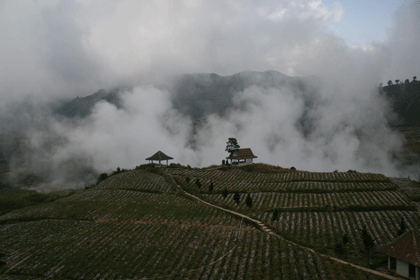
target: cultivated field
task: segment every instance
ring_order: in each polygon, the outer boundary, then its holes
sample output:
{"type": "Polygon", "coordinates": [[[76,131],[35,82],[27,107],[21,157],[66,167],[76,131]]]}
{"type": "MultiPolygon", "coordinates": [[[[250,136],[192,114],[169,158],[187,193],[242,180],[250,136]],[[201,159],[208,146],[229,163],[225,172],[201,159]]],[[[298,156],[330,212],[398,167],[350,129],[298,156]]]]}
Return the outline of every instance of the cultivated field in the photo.
{"type": "Polygon", "coordinates": [[[415,205],[400,191],[394,183],[382,174],[371,174],[352,172],[317,173],[305,172],[269,173],[251,172],[237,168],[225,171],[217,170],[174,170],[170,171],[180,184],[186,188],[196,192],[202,198],[218,205],[241,212],[261,221],[289,239],[322,252],[332,254],[335,245],[341,241],[345,233],[350,238],[347,253],[353,257],[361,257],[364,249],[360,234],[360,230],[365,224],[369,232],[375,240],[376,245],[385,243],[397,237],[402,216],[408,228],[413,229],[420,229],[420,214],[415,205]],[[249,194],[252,199],[252,208],[248,207],[244,201],[249,194]],[[236,191],[240,194],[240,203],[236,203],[233,198],[236,191]],[[208,188],[211,181],[215,185],[211,194],[208,188]],[[198,178],[202,186],[198,189],[195,183],[198,178]],[[222,194],[225,188],[229,193],[225,199],[222,194]],[[273,220],[274,211],[278,211],[278,218],[273,220]],[[186,184],[186,176],[190,182],[186,184]]]}
{"type": "MultiPolygon", "coordinates": [[[[259,230],[241,219],[186,197],[165,174],[148,172],[144,170],[133,170],[112,176],[95,187],[56,201],[20,209],[0,216],[0,258],[5,264],[1,269],[0,279],[229,279],[375,279],[379,277],[333,260],[259,230]]],[[[346,232],[350,237],[352,247],[357,248],[355,255],[360,254],[360,239],[357,229],[365,223],[378,243],[388,241],[395,236],[402,215],[410,228],[419,228],[420,216],[411,203],[385,176],[373,174],[346,173],[314,173],[302,172],[280,173],[257,173],[234,169],[225,171],[211,170],[167,169],[167,173],[174,177],[184,188],[192,190],[203,198],[223,206],[249,215],[272,227],[281,235],[294,241],[326,251],[346,232]],[[253,206],[249,209],[244,202],[248,191],[253,199],[253,206]],[[240,203],[236,204],[232,199],[234,190],[242,193],[240,203]],[[279,211],[278,220],[272,221],[274,208],[279,211]],[[207,193],[210,182],[214,184],[214,193],[207,193]],[[221,193],[225,187],[230,191],[226,199],[221,193]],[[200,179],[202,186],[198,190],[195,179],[200,179]],[[186,177],[190,178],[190,184],[185,183],[186,177]]]]}

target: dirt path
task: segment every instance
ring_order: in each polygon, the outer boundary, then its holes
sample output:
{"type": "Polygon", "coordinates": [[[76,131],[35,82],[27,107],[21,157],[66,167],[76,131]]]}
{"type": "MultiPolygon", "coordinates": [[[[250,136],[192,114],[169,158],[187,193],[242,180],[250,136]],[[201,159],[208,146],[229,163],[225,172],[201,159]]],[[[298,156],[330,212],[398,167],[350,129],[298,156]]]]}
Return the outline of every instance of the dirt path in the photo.
{"type": "Polygon", "coordinates": [[[185,191],[178,185],[170,174],[166,173],[170,176],[175,185],[177,186],[178,190],[191,198],[209,206],[223,211],[248,221],[256,225],[256,227],[265,232],[280,239],[286,240],[292,244],[304,249],[308,250],[312,252],[340,263],[349,265],[353,267],[388,279],[397,280],[405,279],[403,278],[395,277],[384,273],[354,264],[347,262],[331,256],[319,253],[308,247],[303,246],[293,242],[275,233],[260,221],[253,219],[246,215],[230,210],[221,207],[210,203],[203,200],[185,191]]]}

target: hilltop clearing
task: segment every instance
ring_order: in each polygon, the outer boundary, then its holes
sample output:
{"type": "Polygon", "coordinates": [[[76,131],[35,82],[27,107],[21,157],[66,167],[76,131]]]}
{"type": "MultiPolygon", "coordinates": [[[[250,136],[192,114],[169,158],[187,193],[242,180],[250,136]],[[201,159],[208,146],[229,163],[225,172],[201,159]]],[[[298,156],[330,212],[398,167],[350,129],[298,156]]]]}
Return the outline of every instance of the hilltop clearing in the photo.
{"type": "Polygon", "coordinates": [[[357,228],[365,223],[378,242],[385,242],[395,236],[400,217],[405,216],[409,228],[419,228],[420,216],[411,203],[387,178],[379,174],[340,173],[272,172],[245,171],[240,169],[223,170],[177,169],[167,169],[159,172],[140,170],[127,171],[110,177],[89,189],[55,201],[16,210],[0,217],[0,251],[3,255],[0,260],[5,262],[0,279],[15,277],[38,279],[53,277],[57,279],[156,279],[160,277],[188,279],[304,279],[312,277],[316,279],[334,279],[341,278],[374,279],[379,277],[353,267],[343,264],[259,230],[245,220],[191,199],[184,195],[172,181],[171,176],[184,188],[209,201],[248,215],[267,224],[280,235],[331,254],[331,244],[345,232],[350,236],[351,243],[356,249],[348,251],[356,260],[360,259],[360,241],[357,235],[357,228]],[[253,199],[252,208],[245,206],[245,192],[250,192],[253,199]],[[352,196],[365,207],[360,212],[357,208],[352,210],[345,207],[354,207],[352,196]],[[239,191],[241,195],[239,204],[232,202],[233,191],[239,191]],[[271,221],[273,208],[280,211],[279,220],[271,221]],[[229,193],[225,200],[220,192],[226,187],[229,193]],[[212,181],[214,185],[213,193],[208,193],[208,185],[212,181]],[[202,183],[200,190],[195,183],[198,178],[202,183]],[[330,204],[332,211],[325,211],[326,203],[330,204]],[[190,184],[185,183],[186,176],[190,178],[190,184]],[[317,239],[319,247],[313,246],[317,239]]]}

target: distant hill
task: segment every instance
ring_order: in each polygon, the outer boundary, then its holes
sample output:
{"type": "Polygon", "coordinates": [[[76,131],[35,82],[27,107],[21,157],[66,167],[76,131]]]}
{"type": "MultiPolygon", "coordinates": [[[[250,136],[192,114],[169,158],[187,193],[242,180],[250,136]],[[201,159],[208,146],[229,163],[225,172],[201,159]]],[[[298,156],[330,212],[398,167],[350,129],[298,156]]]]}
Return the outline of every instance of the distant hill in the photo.
{"type": "Polygon", "coordinates": [[[107,91],[102,89],[92,94],[82,98],[78,97],[68,102],[65,102],[62,106],[58,107],[55,111],[56,114],[64,116],[68,118],[72,118],[77,117],[83,118],[91,114],[91,111],[95,104],[103,100],[115,105],[118,107],[121,107],[120,98],[119,100],[118,92],[121,90],[118,88],[107,91]]]}
{"type": "Polygon", "coordinates": [[[394,84],[390,84],[381,88],[381,93],[386,96],[388,100],[390,100],[394,111],[398,114],[400,118],[400,122],[413,125],[420,125],[420,81],[414,80],[410,82],[407,80],[403,83],[394,84]]]}
{"type": "MultiPolygon", "coordinates": [[[[187,74],[175,79],[174,83],[170,86],[162,86],[171,93],[172,101],[174,108],[186,115],[190,116],[194,119],[199,119],[209,114],[215,113],[223,116],[228,108],[232,106],[232,99],[235,93],[240,92],[252,86],[257,86],[265,88],[290,89],[294,94],[303,95],[307,101],[305,105],[309,106],[313,103],[313,99],[317,94],[321,80],[311,76],[305,77],[290,77],[277,71],[271,71],[259,72],[247,71],[228,76],[220,76],[214,73],[194,74],[187,74]]],[[[83,118],[89,115],[94,105],[99,101],[104,100],[117,106],[121,106],[118,94],[119,89],[117,88],[109,91],[102,89],[95,93],[86,97],[73,99],[55,110],[55,113],[70,118],[79,117],[83,118]]]]}

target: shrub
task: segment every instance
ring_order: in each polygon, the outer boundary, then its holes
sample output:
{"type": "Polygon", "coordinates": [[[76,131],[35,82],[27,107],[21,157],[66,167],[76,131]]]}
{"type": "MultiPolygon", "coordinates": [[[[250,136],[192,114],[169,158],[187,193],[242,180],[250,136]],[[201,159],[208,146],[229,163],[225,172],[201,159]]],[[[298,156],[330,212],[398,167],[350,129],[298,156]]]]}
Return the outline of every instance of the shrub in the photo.
{"type": "Polygon", "coordinates": [[[245,200],[246,205],[250,208],[252,208],[252,204],[253,202],[251,197],[249,193],[246,198],[246,202],[245,200]]]}
{"type": "Polygon", "coordinates": [[[187,176],[185,179],[186,183],[189,184],[190,180],[191,179],[187,176]]]}
{"type": "Polygon", "coordinates": [[[343,236],[342,241],[343,245],[345,245],[349,243],[349,238],[347,234],[345,233],[343,236]]]}
{"type": "Polygon", "coordinates": [[[240,196],[239,192],[235,192],[234,197],[233,195],[233,200],[237,203],[235,204],[239,204],[240,200],[240,196]]]}
{"type": "Polygon", "coordinates": [[[212,181],[209,186],[209,193],[213,193],[212,192],[214,188],[214,185],[212,181]]]}
{"type": "Polygon", "coordinates": [[[403,216],[401,219],[400,228],[397,233],[398,236],[402,235],[405,231],[406,231],[407,227],[405,223],[403,216]]]}
{"type": "Polygon", "coordinates": [[[201,189],[201,184],[198,178],[197,179],[195,182],[195,183],[199,189],[200,187],[201,189]]]}
{"type": "Polygon", "coordinates": [[[97,183],[97,185],[101,182],[107,179],[108,178],[108,174],[106,173],[101,173],[98,178],[97,181],[96,185],[97,183]]]}
{"type": "Polygon", "coordinates": [[[272,220],[273,221],[279,220],[278,219],[279,213],[278,209],[276,209],[273,211],[272,220]]]}
{"type": "Polygon", "coordinates": [[[228,196],[229,192],[226,187],[223,189],[222,195],[224,199],[225,198],[228,196]]]}
{"type": "Polygon", "coordinates": [[[296,171],[296,169],[293,165],[290,169],[290,170],[295,171],[296,171]]]}

